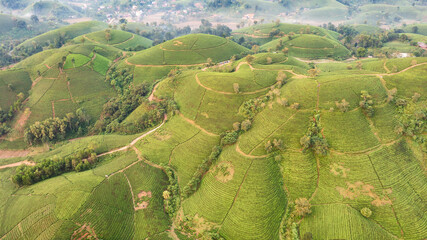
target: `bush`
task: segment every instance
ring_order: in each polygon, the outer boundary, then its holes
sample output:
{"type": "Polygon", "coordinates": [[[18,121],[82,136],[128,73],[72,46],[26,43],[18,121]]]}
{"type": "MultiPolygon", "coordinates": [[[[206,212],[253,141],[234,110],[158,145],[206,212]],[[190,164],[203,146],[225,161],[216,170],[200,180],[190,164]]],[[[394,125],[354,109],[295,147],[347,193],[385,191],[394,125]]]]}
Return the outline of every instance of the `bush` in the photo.
{"type": "Polygon", "coordinates": [[[372,97],[367,91],[361,91],[361,96],[362,100],[359,103],[360,106],[364,112],[368,117],[372,117],[374,114],[373,102],[372,97]]]}
{"type": "Polygon", "coordinates": [[[303,152],[309,149],[313,150],[315,154],[321,155],[325,155],[327,154],[328,146],[329,146],[327,141],[323,136],[321,132],[320,119],[320,115],[315,115],[311,121],[311,124],[310,124],[306,134],[300,139],[300,143],[303,148],[303,152]]]}
{"type": "Polygon", "coordinates": [[[25,185],[30,185],[52,177],[60,175],[64,173],[74,171],[78,172],[86,170],[91,168],[97,161],[97,156],[95,152],[92,148],[86,148],[68,157],[62,158],[55,157],[51,159],[45,159],[38,163],[34,166],[22,165],[18,168],[16,174],[12,177],[12,181],[20,186],[25,185]]]}
{"type": "Polygon", "coordinates": [[[369,208],[365,207],[360,210],[360,211],[363,216],[367,218],[369,218],[372,214],[372,212],[369,208]]]}
{"type": "Polygon", "coordinates": [[[221,140],[221,144],[222,146],[234,144],[237,140],[239,136],[239,135],[238,131],[228,131],[230,132],[226,132],[224,136],[223,136],[221,140]]]}

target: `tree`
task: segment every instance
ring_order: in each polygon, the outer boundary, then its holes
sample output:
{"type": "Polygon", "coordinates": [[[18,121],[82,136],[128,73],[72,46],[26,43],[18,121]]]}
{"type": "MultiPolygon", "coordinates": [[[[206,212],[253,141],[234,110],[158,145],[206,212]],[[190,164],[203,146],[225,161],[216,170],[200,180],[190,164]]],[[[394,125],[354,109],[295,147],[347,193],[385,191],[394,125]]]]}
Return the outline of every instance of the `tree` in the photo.
{"type": "Polygon", "coordinates": [[[233,83],[233,88],[235,93],[239,93],[239,84],[237,83],[233,83]]]}
{"type": "Polygon", "coordinates": [[[252,51],[256,54],[259,50],[260,49],[258,45],[253,45],[252,47],[252,51]]]}
{"type": "Polygon", "coordinates": [[[279,85],[281,86],[286,83],[286,78],[287,76],[285,72],[283,71],[279,71],[277,76],[276,79],[276,80],[278,84],[279,85]]]}
{"type": "Polygon", "coordinates": [[[366,91],[361,91],[361,97],[363,99],[359,102],[359,106],[361,107],[364,112],[368,117],[372,117],[374,113],[373,103],[372,96],[366,91]]]}
{"type": "Polygon", "coordinates": [[[240,125],[242,125],[238,122],[234,122],[236,123],[233,123],[233,130],[235,131],[239,131],[240,129],[240,125]]]}
{"type": "Polygon", "coordinates": [[[111,39],[111,30],[110,29],[106,29],[105,32],[105,38],[107,41],[108,43],[111,39]]]}
{"type": "Polygon", "coordinates": [[[39,23],[39,20],[37,16],[35,15],[31,15],[31,21],[35,24],[39,23]]]}
{"type": "Polygon", "coordinates": [[[282,49],[282,53],[286,55],[287,54],[288,54],[289,49],[286,47],[282,49]]]}
{"type": "Polygon", "coordinates": [[[211,58],[207,58],[207,64],[208,66],[212,66],[213,64],[213,60],[211,58]]]}
{"type": "Polygon", "coordinates": [[[165,190],[162,195],[164,196],[162,197],[166,200],[170,198],[171,193],[167,190],[165,190]]]}
{"type": "Polygon", "coordinates": [[[412,29],[412,33],[418,33],[418,26],[413,26],[412,29]]]}
{"type": "Polygon", "coordinates": [[[272,58],[271,57],[267,57],[266,59],[266,63],[269,64],[273,63],[272,62],[272,58]]]}
{"type": "Polygon", "coordinates": [[[245,131],[245,132],[249,130],[251,127],[251,121],[247,119],[248,120],[244,120],[241,124],[241,130],[245,131]]]}
{"type": "Polygon", "coordinates": [[[367,53],[367,51],[364,47],[360,47],[358,48],[357,48],[356,52],[356,56],[359,57],[365,57],[367,53]]]}
{"type": "Polygon", "coordinates": [[[308,70],[308,74],[309,72],[310,77],[314,77],[318,76],[321,71],[319,70],[321,69],[315,68],[308,70]]]}
{"type": "Polygon", "coordinates": [[[246,59],[246,63],[247,62],[250,64],[255,58],[255,57],[251,55],[247,55],[245,59],[246,59]]]}
{"type": "Polygon", "coordinates": [[[80,40],[83,45],[84,45],[86,39],[84,38],[86,37],[81,37],[81,39],[80,40]]]}
{"type": "Polygon", "coordinates": [[[311,213],[311,205],[307,199],[305,198],[299,198],[295,200],[295,211],[296,215],[302,217],[307,215],[311,213]]]}
{"type": "Polygon", "coordinates": [[[344,99],[342,99],[341,102],[335,102],[338,109],[342,112],[347,112],[349,107],[349,103],[344,99]]]}

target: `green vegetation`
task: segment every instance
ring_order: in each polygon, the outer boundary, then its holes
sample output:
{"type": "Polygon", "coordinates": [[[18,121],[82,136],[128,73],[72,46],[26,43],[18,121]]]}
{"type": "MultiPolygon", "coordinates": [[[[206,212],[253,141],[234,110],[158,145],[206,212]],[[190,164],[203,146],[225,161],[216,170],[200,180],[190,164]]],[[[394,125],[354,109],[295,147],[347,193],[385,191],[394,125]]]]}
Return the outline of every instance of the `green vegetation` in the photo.
{"type": "MultiPolygon", "coordinates": [[[[423,239],[427,234],[425,210],[426,175],[426,129],[427,123],[425,77],[427,57],[392,58],[394,50],[385,55],[386,48],[404,49],[412,43],[401,30],[391,31],[379,30],[375,27],[325,24],[321,27],[275,23],[259,24],[239,29],[228,39],[231,30],[221,25],[214,27],[206,20],[191,34],[176,38],[171,37],[191,31],[163,25],[126,23],[127,19],[119,19],[121,31],[112,26],[58,39],[58,45],[28,57],[11,69],[0,71],[0,239],[160,239],[230,239],[423,239]],[[152,42],[139,36],[150,36],[157,45],[151,48],[152,42]]],[[[325,19],[328,11],[337,11],[335,19],[352,18],[359,10],[370,14],[379,11],[374,4],[348,8],[351,1],[309,2],[292,3],[251,0],[246,3],[213,1],[202,5],[219,14],[226,9],[235,14],[256,10],[261,16],[264,7],[280,5],[275,11],[298,8],[298,16],[325,19]]],[[[189,1],[176,1],[176,8],[189,7],[189,1]]],[[[413,7],[408,5],[400,10],[406,15],[413,7]]],[[[407,36],[420,40],[424,37],[415,33],[407,36]]],[[[382,5],[391,15],[397,10],[382,5]]]]}
{"type": "Polygon", "coordinates": [[[237,55],[249,51],[249,50],[229,40],[215,36],[203,34],[191,34],[171,40],[143,51],[139,52],[132,57],[129,58],[129,63],[137,65],[186,65],[206,63],[208,58],[210,58],[215,62],[221,62],[230,59],[233,55],[237,55]]]}

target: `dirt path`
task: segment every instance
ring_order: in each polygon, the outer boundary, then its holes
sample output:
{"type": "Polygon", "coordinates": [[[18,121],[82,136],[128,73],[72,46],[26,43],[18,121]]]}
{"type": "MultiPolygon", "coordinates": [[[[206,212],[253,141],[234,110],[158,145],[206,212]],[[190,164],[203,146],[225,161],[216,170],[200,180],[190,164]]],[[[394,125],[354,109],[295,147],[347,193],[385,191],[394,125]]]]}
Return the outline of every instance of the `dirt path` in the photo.
{"type": "Polygon", "coordinates": [[[252,71],[254,70],[271,71],[283,71],[288,72],[296,76],[294,77],[296,78],[308,78],[308,76],[295,73],[293,70],[279,69],[269,69],[259,68],[255,68],[250,64],[246,62],[240,62],[236,68],[235,70],[236,72],[240,69],[241,65],[245,64],[249,66],[252,71]]]}
{"type": "Polygon", "coordinates": [[[271,86],[265,88],[250,92],[241,92],[237,93],[231,92],[227,92],[215,90],[206,86],[203,85],[200,81],[198,77],[198,72],[195,76],[196,81],[198,84],[199,85],[207,90],[221,94],[228,95],[250,95],[266,91],[267,90],[271,89],[271,86]]]}
{"type": "Polygon", "coordinates": [[[337,61],[329,59],[322,59],[312,60],[308,60],[300,58],[294,57],[296,59],[302,62],[307,63],[313,63],[317,64],[322,63],[339,63],[342,61],[337,61]]]}
{"type": "Polygon", "coordinates": [[[43,64],[49,69],[51,69],[51,67],[46,64],[43,64]]]}
{"type": "Polygon", "coordinates": [[[20,112],[18,116],[17,115],[17,120],[13,126],[12,128],[13,130],[8,136],[7,140],[12,141],[14,141],[19,138],[23,136],[24,132],[24,126],[31,114],[31,112],[30,108],[25,108],[23,112],[20,112]]]}
{"type": "Polygon", "coordinates": [[[51,101],[52,111],[52,118],[55,118],[55,110],[54,101],[51,101]]]}
{"type": "Polygon", "coordinates": [[[153,100],[156,101],[160,101],[159,99],[154,96],[154,94],[159,84],[160,83],[156,83],[155,86],[154,86],[152,91],[149,97],[148,98],[148,99],[151,103],[153,100]]]}
{"type": "Polygon", "coordinates": [[[125,62],[126,64],[138,67],[157,67],[174,66],[185,67],[198,66],[202,66],[207,64],[208,63],[192,64],[181,65],[177,64],[172,64],[156,65],[147,65],[135,64],[128,62],[128,59],[126,59],[125,62]]]}
{"type": "Polygon", "coordinates": [[[145,133],[133,140],[130,144],[123,147],[106,152],[101,154],[97,155],[97,157],[101,157],[106,155],[110,155],[110,154],[122,151],[124,151],[132,147],[140,140],[145,137],[154,132],[161,127],[162,127],[167,119],[167,118],[166,114],[165,117],[163,121],[160,125],[155,128],[151,130],[146,133],[145,133]]]}
{"type": "Polygon", "coordinates": [[[181,113],[179,113],[179,116],[183,118],[186,121],[200,130],[205,133],[211,136],[219,136],[218,134],[212,133],[203,128],[199,125],[195,123],[196,122],[192,120],[187,118],[181,113]]]}
{"type": "MultiPolygon", "coordinates": [[[[24,161],[23,161],[11,164],[0,166],[0,169],[10,168],[12,167],[16,167],[22,165],[34,166],[35,164],[36,163],[32,162],[26,160],[24,161]]],[[[0,159],[1,157],[1,151],[0,153],[0,159]]]]}
{"type": "Polygon", "coordinates": [[[123,44],[134,39],[135,35],[133,33],[131,37],[131,38],[128,39],[122,42],[114,44],[109,45],[111,46],[115,46],[118,45],[123,44]]]}
{"type": "MultiPolygon", "coordinates": [[[[248,34],[244,33],[240,33],[234,32],[236,33],[232,33],[232,35],[242,35],[253,38],[269,38],[270,36],[268,34],[262,35],[248,34]]],[[[284,37],[287,35],[283,36],[284,37]]]]}
{"type": "Polygon", "coordinates": [[[423,62],[425,63],[421,63],[413,65],[402,70],[398,72],[394,73],[381,73],[383,74],[379,73],[365,74],[361,74],[359,75],[368,76],[382,76],[380,77],[386,76],[390,76],[399,74],[407,71],[411,69],[422,65],[426,65],[427,63],[427,62],[423,62]]]}
{"type": "Polygon", "coordinates": [[[221,223],[221,227],[222,226],[229,213],[234,205],[234,203],[235,203],[242,186],[244,182],[247,177],[249,171],[252,165],[254,160],[252,160],[248,168],[245,173],[244,178],[243,176],[242,181],[239,186],[237,190],[234,198],[230,206],[230,207],[224,217],[221,223]]]}
{"type": "Polygon", "coordinates": [[[269,156],[267,155],[256,156],[247,154],[242,151],[239,146],[237,142],[236,145],[236,152],[237,152],[241,155],[248,158],[255,159],[265,158],[269,156]]]}
{"type": "Polygon", "coordinates": [[[386,64],[387,62],[387,60],[385,60],[383,64],[383,67],[386,71],[386,73],[390,73],[391,72],[388,68],[386,64]]]}
{"type": "Polygon", "coordinates": [[[299,111],[298,109],[297,111],[290,116],[287,120],[282,123],[268,135],[264,138],[256,145],[250,150],[249,155],[251,155],[255,149],[259,147],[262,143],[272,136],[278,130],[287,124],[290,120],[294,118],[295,116],[299,111]]]}

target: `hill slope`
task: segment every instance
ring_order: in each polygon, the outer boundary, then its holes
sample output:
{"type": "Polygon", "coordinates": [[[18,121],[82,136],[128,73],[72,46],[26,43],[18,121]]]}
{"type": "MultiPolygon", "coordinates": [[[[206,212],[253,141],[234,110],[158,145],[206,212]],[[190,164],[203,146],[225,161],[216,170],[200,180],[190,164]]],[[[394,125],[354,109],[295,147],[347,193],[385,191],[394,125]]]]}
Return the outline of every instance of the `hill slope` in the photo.
{"type": "Polygon", "coordinates": [[[128,60],[129,64],[140,65],[186,65],[206,63],[208,58],[210,58],[215,62],[219,62],[230,59],[233,55],[237,55],[249,51],[249,50],[229,40],[217,36],[202,34],[192,34],[177,38],[155,46],[149,49],[137,53],[128,60]]]}

